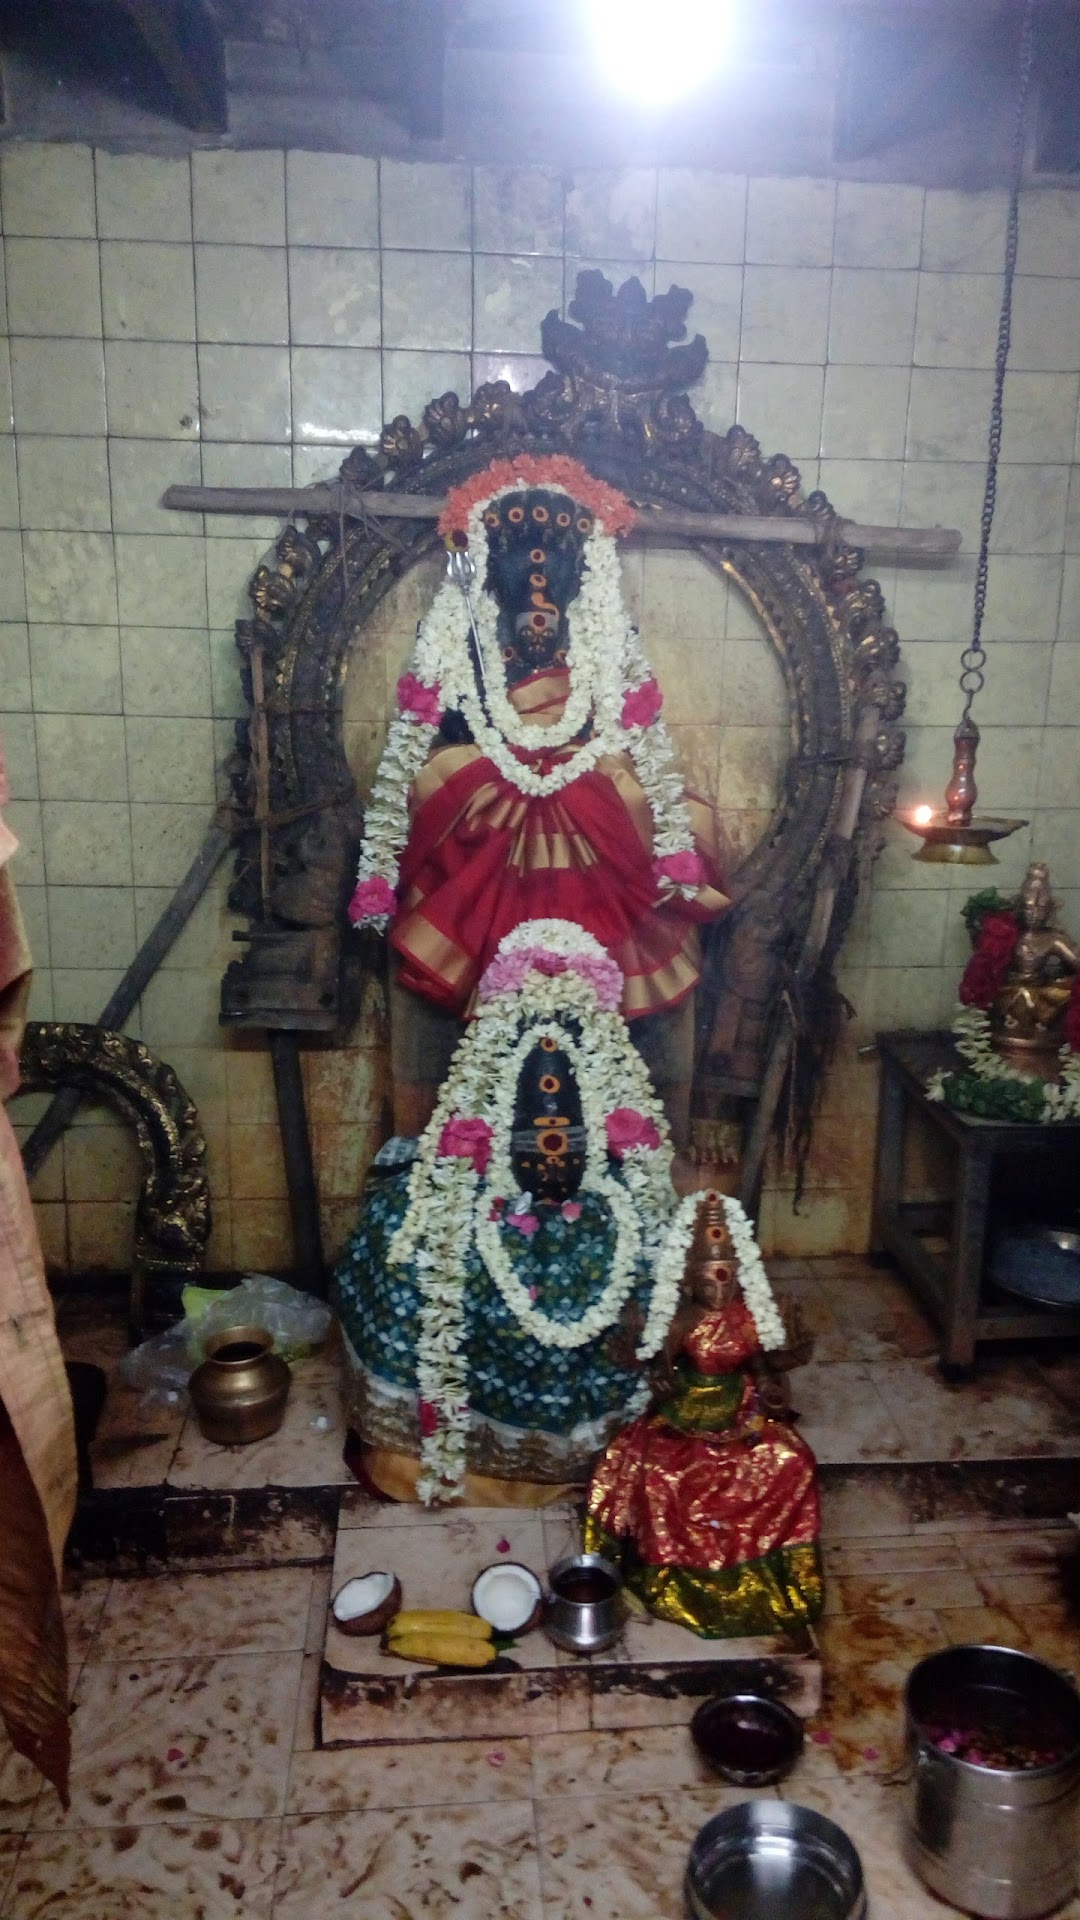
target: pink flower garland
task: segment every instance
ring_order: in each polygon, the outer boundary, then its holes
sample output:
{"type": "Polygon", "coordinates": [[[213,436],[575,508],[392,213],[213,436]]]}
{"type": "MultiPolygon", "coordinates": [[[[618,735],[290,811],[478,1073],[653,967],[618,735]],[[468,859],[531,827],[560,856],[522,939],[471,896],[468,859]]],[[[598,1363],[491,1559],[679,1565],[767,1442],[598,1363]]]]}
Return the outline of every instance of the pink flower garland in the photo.
{"type": "Polygon", "coordinates": [[[699,886],[705,878],[704,862],[696,851],[685,850],[663,856],[653,861],[652,866],[653,873],[658,882],[669,881],[680,886],[699,886]]]}
{"type": "Polygon", "coordinates": [[[441,722],[444,711],[440,687],[427,685],[410,671],[399,678],[396,689],[397,705],[402,715],[416,722],[437,726],[441,722]]]}
{"type": "Polygon", "coordinates": [[[461,1158],[469,1160],[477,1173],[483,1175],[491,1159],[493,1136],[493,1130],[490,1124],[482,1118],[456,1115],[444,1124],[439,1140],[438,1153],[443,1158],[461,1158]]]}
{"type": "Polygon", "coordinates": [[[621,1106],[608,1114],[605,1122],[608,1151],[621,1160],[630,1149],[643,1147],[650,1151],[656,1151],[661,1143],[660,1133],[654,1121],[636,1109],[621,1106]]]}
{"type": "Polygon", "coordinates": [[[347,914],[350,923],[354,925],[386,915],[393,915],[397,905],[396,894],[384,876],[376,875],[359,882],[356,887],[349,903],[347,914]]]}
{"type": "Polygon", "coordinates": [[[621,726],[627,730],[636,726],[646,727],[652,724],[659,715],[663,704],[663,696],[655,678],[650,677],[634,688],[628,689],[624,696],[621,714],[621,726]]]}
{"type": "Polygon", "coordinates": [[[621,1004],[622,976],[617,964],[608,956],[585,953],[566,956],[540,946],[531,946],[495,956],[479,981],[478,996],[481,1001],[488,1001],[506,992],[519,993],[531,970],[553,977],[571,971],[593,986],[598,1006],[605,1011],[616,1011],[621,1004]]]}

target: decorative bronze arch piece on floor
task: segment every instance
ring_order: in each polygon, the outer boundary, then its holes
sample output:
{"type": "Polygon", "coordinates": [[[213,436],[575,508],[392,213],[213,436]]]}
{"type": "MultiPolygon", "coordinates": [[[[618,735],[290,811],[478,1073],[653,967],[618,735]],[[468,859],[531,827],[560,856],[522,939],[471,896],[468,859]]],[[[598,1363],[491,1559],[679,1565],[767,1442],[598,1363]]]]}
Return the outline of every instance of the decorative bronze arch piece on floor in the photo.
{"type": "Polygon", "coordinates": [[[21,1091],[49,1090],[74,1085],[91,1098],[113,1107],[134,1128],[143,1165],[143,1182],[136,1207],[134,1257],[131,1287],[132,1330],[138,1335],[146,1324],[169,1324],[179,1316],[179,1289],[202,1274],[211,1224],[210,1190],[206,1167],[206,1143],[199,1129],[197,1110],[172,1069],[139,1042],[109,1029],[79,1023],[29,1022],[20,1055],[21,1091]]]}
{"type": "MultiPolygon", "coordinates": [[[[823,536],[818,546],[701,540],[692,549],[742,590],[762,621],[784,673],[793,739],[779,799],[762,838],[728,881],[735,907],[709,935],[700,1014],[695,1107],[700,1116],[714,1114],[724,1096],[756,1093],[786,987],[798,963],[822,872],[842,868],[823,966],[829,973],[857,890],[861,857],[877,850],[880,822],[893,805],[905,691],[895,678],[898,648],[877,582],[858,578],[862,555],[839,538],[837,515],[822,492],[801,496],[799,472],[783,454],[767,459],[743,427],[718,436],[700,423],[685,390],[704,370],[708,350],[702,335],[684,342],[691,294],[676,287],[650,301],[635,278],[618,291],[596,271],[580,274],[568,321],[552,310],[541,327],[542,350],[555,369],[524,394],[501,382],[481,386],[465,407],[452,392],[430,401],[418,426],[402,415],[385,425],[377,450],[353,449],[340,471],[356,489],[439,495],[498,457],[569,452],[636,502],[646,537],[650,507],[769,515],[816,524],[823,536]],[[845,775],[856,758],[867,772],[854,839],[839,856],[835,837],[845,775]]],[[[251,946],[223,983],[223,1018],[261,1027],[332,1029],[339,1017],[341,939],[363,814],[343,748],[342,701],[351,655],[363,646],[365,622],[399,578],[439,547],[434,526],[414,520],[310,519],[304,532],[290,524],[250,585],[254,614],[237,626],[253,717],[240,725],[233,784],[248,825],[242,833],[232,904],[251,915],[251,946]]]]}

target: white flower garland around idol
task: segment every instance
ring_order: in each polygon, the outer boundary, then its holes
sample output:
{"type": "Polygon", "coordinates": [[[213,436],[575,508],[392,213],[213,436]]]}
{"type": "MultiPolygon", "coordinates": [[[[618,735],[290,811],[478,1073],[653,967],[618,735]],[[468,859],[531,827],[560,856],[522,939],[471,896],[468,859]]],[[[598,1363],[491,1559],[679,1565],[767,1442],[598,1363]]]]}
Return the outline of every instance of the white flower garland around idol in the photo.
{"type": "MultiPolygon", "coordinates": [[[[615,1322],[631,1290],[639,1261],[655,1271],[675,1201],[670,1176],[672,1148],[666,1117],[620,1014],[602,1005],[596,981],[619,972],[592,936],[567,921],[525,922],[502,942],[494,965],[514,953],[556,955],[568,962],[564,973],[529,970],[519,990],[481,995],[477,1013],[456,1053],[410,1173],[405,1215],[390,1244],[389,1257],[394,1264],[414,1263],[421,1299],[416,1369],[419,1397],[436,1415],[431,1431],[422,1432],[419,1496],[425,1503],[454,1497],[464,1477],[469,1418],[464,1340],[464,1275],[469,1252],[474,1247],[519,1325],[543,1346],[569,1349],[587,1343],[615,1322]],[[616,1229],[616,1243],[603,1295],[574,1323],[558,1322],[538,1311],[515,1273],[502,1236],[517,1229],[489,1218],[497,1198],[508,1221],[517,1187],[511,1163],[511,1134],[518,1077],[525,1055],[546,1032],[572,1057],[579,1080],[588,1159],[582,1189],[599,1194],[611,1210],[616,1229]],[[621,1184],[606,1169],[606,1118],[622,1108],[639,1115],[651,1142],[624,1149],[621,1184]],[[487,1168],[482,1174],[464,1153],[440,1150],[445,1129],[483,1123],[491,1147],[487,1168]],[[574,1021],[577,1037],[564,1024],[574,1021]]],[[[637,1355],[644,1362],[660,1350],[679,1296],[657,1271],[637,1355]]]]}
{"type": "MultiPolygon", "coordinates": [[[[1017,1087],[1028,1094],[1036,1082],[1010,1065],[993,1045],[993,1030],[988,1012],[971,1004],[957,1007],[952,1026],[957,1053],[967,1062],[975,1078],[988,1082],[996,1081],[1017,1087]]],[[[1080,1120],[1080,1055],[1065,1044],[1059,1051],[1060,1080],[1043,1082],[1041,1120],[1049,1122],[1080,1120]]],[[[946,1069],[939,1068],[930,1075],[925,1086],[928,1098],[936,1102],[946,1102],[946,1069]]]]}
{"type": "MultiPolygon", "coordinates": [[[[721,1198],[726,1223],[736,1258],[738,1283],[745,1303],[753,1319],[761,1346],[766,1351],[782,1348],[788,1337],[768,1280],[751,1222],[737,1199],[723,1194],[721,1198]]],[[[678,1301],[703,1193],[697,1190],[685,1196],[679,1204],[670,1223],[656,1271],[656,1288],[663,1288],[666,1299],[672,1292],[678,1301]]]]}
{"type": "MultiPolygon", "coordinates": [[[[570,689],[562,716],[550,725],[524,723],[507,695],[498,634],[498,604],[485,588],[471,596],[484,690],[478,688],[471,647],[469,611],[463,593],[452,577],[443,581],[419,630],[411,671],[434,704],[463,713],[475,743],[508,783],[528,797],[549,797],[594,768],[601,758],[628,751],[651,809],[655,859],[695,852],[690,816],[669,733],[657,710],[645,723],[623,724],[623,700],[653,678],[624,606],[616,541],[597,520],[586,544],[586,562],[579,592],[569,607],[570,639],[567,654],[570,689]],[[531,753],[571,750],[544,773],[518,757],[513,748],[531,753]],[[570,744],[591,720],[591,737],[572,748],[570,744]]],[[[357,884],[377,882],[395,891],[409,826],[408,792],[434,745],[439,722],[405,713],[394,716],[367,811],[357,884]]],[[[501,487],[471,509],[468,522],[469,549],[474,555],[485,550],[484,512],[507,493],[536,484],[524,481],[501,487]]],[[[390,910],[357,912],[358,923],[385,928],[390,910]]],[[[698,882],[670,882],[672,891],[692,898],[698,882]]]]}
{"type": "MultiPolygon", "coordinates": [[[[615,1322],[632,1289],[642,1250],[642,1238],[634,1202],[624,1187],[606,1172],[588,1162],[578,1190],[597,1194],[607,1203],[616,1227],[616,1242],[605,1287],[595,1302],[574,1322],[560,1322],[537,1310],[515,1272],[507,1247],[506,1216],[480,1210],[473,1229],[476,1249],[507,1306],[525,1332],[544,1346],[570,1351],[587,1344],[615,1322]]],[[[490,1116],[494,1131],[491,1162],[486,1191],[507,1201],[517,1186],[511,1163],[511,1140],[517,1080],[527,1055],[537,1043],[548,1036],[568,1055],[577,1076],[587,1142],[603,1139],[606,1108],[598,1089],[593,1057],[587,1047],[580,1047],[563,1024],[542,1019],[529,1023],[507,1056],[506,1071],[500,1078],[490,1116]]]]}

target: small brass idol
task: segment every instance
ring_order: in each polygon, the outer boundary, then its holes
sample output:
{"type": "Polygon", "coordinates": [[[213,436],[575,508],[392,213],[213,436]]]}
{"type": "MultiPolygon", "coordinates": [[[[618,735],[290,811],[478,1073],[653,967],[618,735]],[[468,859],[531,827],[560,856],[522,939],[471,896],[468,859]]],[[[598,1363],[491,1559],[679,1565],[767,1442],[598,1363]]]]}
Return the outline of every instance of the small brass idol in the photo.
{"type": "Polygon", "coordinates": [[[1028,868],[1015,908],[1021,929],[1006,977],[989,1010],[994,1047],[1020,1070],[1048,1078],[1057,1077],[1059,1052],[1065,1041],[1064,1025],[1074,977],[1080,969],[1080,947],[1054,922],[1054,904],[1047,863],[1034,862],[1028,868]]]}

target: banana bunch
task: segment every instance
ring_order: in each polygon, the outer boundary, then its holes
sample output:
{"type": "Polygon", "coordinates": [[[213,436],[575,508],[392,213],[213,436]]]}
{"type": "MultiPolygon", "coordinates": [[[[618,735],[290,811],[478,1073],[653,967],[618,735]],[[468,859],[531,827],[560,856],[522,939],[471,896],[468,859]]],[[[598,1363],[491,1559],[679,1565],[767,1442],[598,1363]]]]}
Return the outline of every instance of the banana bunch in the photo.
{"type": "Polygon", "coordinates": [[[498,1653],[492,1642],[493,1629],[489,1623],[470,1613],[446,1609],[407,1609],[399,1612],[388,1625],[383,1643],[385,1652],[411,1661],[476,1668],[486,1667],[495,1661],[498,1653]]]}

